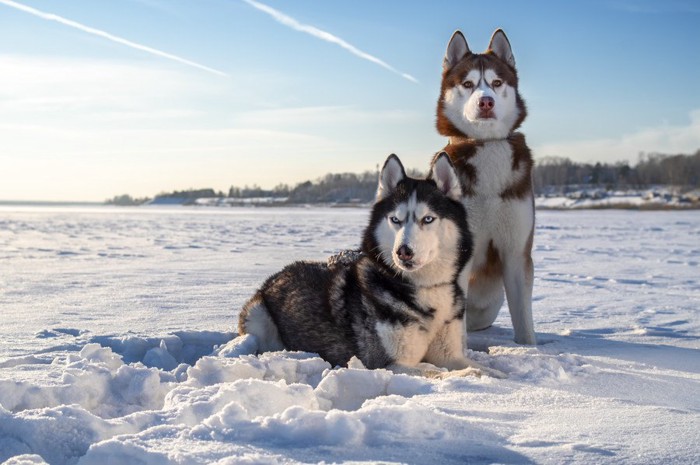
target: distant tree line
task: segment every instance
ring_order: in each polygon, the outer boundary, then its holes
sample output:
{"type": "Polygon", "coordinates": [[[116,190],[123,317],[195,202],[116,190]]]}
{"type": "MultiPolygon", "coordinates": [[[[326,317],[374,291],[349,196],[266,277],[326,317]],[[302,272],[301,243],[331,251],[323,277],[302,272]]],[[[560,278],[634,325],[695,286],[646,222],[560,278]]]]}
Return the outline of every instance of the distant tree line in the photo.
{"type": "Polygon", "coordinates": [[[134,206],[143,204],[151,200],[151,199],[147,197],[143,198],[134,198],[127,194],[119,195],[105,201],[105,203],[109,205],[124,206],[134,206]]]}
{"type": "Polygon", "coordinates": [[[351,173],[333,174],[328,174],[314,181],[307,181],[300,183],[293,187],[286,184],[280,184],[271,190],[265,190],[256,185],[252,187],[246,186],[242,188],[233,186],[229,189],[229,198],[242,199],[271,197],[276,198],[286,198],[288,203],[337,203],[370,202],[376,192],[378,173],[367,171],[360,174],[351,173]]]}
{"type": "Polygon", "coordinates": [[[170,193],[161,193],[156,195],[156,199],[173,198],[182,199],[189,203],[194,201],[199,198],[212,198],[217,197],[221,198],[225,196],[223,192],[208,188],[204,189],[193,189],[178,191],[174,191],[170,193]]]}
{"type": "Polygon", "coordinates": [[[270,190],[266,190],[255,184],[252,187],[246,186],[242,188],[234,186],[231,186],[228,193],[228,198],[244,199],[265,197],[284,198],[288,197],[291,190],[287,184],[280,184],[270,190]]]}
{"type": "Polygon", "coordinates": [[[328,174],[314,182],[308,181],[299,184],[290,191],[288,202],[293,203],[365,203],[371,201],[376,193],[378,176],[376,172],[367,171],[360,174],[349,173],[337,174],[328,174]]]}
{"type": "Polygon", "coordinates": [[[608,189],[623,188],[642,188],[655,185],[667,185],[690,189],[700,187],[700,150],[691,155],[641,154],[638,162],[634,167],[625,162],[620,162],[612,164],[591,163],[576,163],[566,158],[554,157],[548,157],[538,161],[533,172],[534,186],[536,193],[541,193],[554,188],[562,188],[568,186],[596,186],[608,189]]]}
{"type": "MultiPolygon", "coordinates": [[[[255,185],[251,188],[247,186],[243,188],[232,186],[229,190],[229,198],[255,198],[264,197],[287,198],[287,203],[366,203],[372,201],[376,195],[378,179],[378,171],[366,171],[359,174],[354,173],[328,174],[314,181],[307,181],[297,184],[294,188],[281,183],[272,190],[264,190],[255,185]]],[[[408,174],[415,177],[423,177],[420,172],[409,170],[408,174]]]]}
{"type": "MultiPolygon", "coordinates": [[[[565,190],[569,187],[593,186],[606,189],[643,188],[656,185],[675,186],[682,189],[700,188],[700,149],[692,155],[641,154],[637,165],[631,166],[625,162],[613,163],[577,163],[567,158],[549,157],[537,161],[533,174],[534,187],[536,194],[565,190]]],[[[314,181],[305,181],[293,187],[282,183],[271,189],[264,189],[256,185],[240,187],[231,186],[227,194],[213,189],[194,189],[157,194],[155,200],[176,200],[181,203],[191,203],[200,198],[222,198],[240,199],[271,198],[286,199],[287,203],[297,204],[310,203],[367,203],[372,201],[376,193],[378,178],[378,171],[366,171],[360,174],[350,173],[328,174],[314,181]]],[[[107,203],[117,205],[138,205],[152,200],[148,198],[133,198],[125,194],[109,199],[107,203]]],[[[412,170],[407,173],[414,177],[424,177],[419,171],[412,170]]]]}

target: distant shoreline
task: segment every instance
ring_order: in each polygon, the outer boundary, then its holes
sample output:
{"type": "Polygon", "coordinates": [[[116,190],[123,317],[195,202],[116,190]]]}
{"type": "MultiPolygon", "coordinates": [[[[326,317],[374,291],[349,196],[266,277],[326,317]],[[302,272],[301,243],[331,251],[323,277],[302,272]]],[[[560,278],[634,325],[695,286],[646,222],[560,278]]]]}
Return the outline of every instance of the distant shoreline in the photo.
{"type": "Polygon", "coordinates": [[[93,206],[102,206],[107,204],[105,202],[87,201],[45,201],[41,200],[37,201],[13,200],[0,200],[0,206],[93,206]]]}
{"type": "MultiPolygon", "coordinates": [[[[324,209],[333,208],[370,208],[371,204],[361,203],[344,203],[340,204],[328,203],[294,204],[281,204],[261,203],[226,205],[204,205],[200,204],[178,205],[143,205],[119,206],[101,202],[86,202],[74,201],[70,202],[52,201],[0,201],[0,207],[44,207],[53,208],[78,207],[106,208],[118,211],[125,208],[148,209],[161,209],[172,210],[181,209],[202,210],[206,209],[212,211],[234,209],[243,209],[247,210],[285,208],[297,209],[312,208],[324,209]]],[[[586,205],[552,205],[542,204],[536,201],[536,210],[547,211],[578,211],[601,210],[633,210],[645,212],[668,211],[693,211],[700,210],[700,204],[643,203],[639,204],[626,202],[599,204],[593,203],[586,205]]]]}

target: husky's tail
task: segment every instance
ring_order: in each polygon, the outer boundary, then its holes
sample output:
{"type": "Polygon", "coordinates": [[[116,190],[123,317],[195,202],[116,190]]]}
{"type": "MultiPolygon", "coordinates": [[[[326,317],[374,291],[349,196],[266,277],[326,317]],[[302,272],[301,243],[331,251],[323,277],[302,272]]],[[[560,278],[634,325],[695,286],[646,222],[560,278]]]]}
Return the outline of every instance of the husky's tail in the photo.
{"type": "Polygon", "coordinates": [[[258,341],[258,352],[277,351],[284,350],[285,348],[280,337],[278,329],[267,308],[264,303],[261,293],[257,292],[243,307],[239,316],[238,330],[239,335],[250,334],[255,336],[258,341]]]}

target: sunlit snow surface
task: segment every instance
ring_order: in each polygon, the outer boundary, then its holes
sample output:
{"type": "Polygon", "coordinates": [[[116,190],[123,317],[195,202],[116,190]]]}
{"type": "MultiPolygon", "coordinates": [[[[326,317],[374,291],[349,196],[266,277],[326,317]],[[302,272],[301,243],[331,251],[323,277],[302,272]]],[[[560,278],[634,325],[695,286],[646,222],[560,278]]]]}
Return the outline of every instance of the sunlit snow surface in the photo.
{"type": "Polygon", "coordinates": [[[515,346],[507,309],[503,309],[494,328],[469,335],[470,356],[509,375],[508,379],[464,378],[436,381],[357,368],[335,369],[311,353],[270,353],[259,357],[244,355],[251,340],[233,339],[239,308],[267,276],[293,259],[323,259],[340,249],[357,247],[369,212],[362,209],[208,209],[0,207],[0,463],[96,464],[383,463],[438,464],[487,463],[694,463],[700,454],[700,212],[654,212],[608,211],[538,212],[534,254],[536,271],[533,307],[539,347],[515,346]]]}

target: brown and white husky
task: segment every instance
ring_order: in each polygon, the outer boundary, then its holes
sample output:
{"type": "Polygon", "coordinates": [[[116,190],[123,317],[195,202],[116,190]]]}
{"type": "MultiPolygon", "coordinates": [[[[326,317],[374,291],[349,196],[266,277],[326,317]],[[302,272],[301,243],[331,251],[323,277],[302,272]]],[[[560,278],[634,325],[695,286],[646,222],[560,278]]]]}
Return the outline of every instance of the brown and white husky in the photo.
{"type": "Polygon", "coordinates": [[[498,28],[492,36],[488,49],[482,54],[471,52],[460,30],[454,33],[448,45],[443,64],[442,85],[437,107],[437,130],[450,139],[443,151],[448,154],[460,177],[465,194],[464,201],[474,242],[473,258],[463,273],[459,283],[467,294],[466,312],[467,330],[485,329],[494,322],[506,295],[517,344],[536,344],[531,305],[533,281],[533,264],[531,256],[534,226],[534,201],[531,176],[533,160],[523,134],[515,132],[526,116],[525,105],[518,92],[518,78],[511,46],[504,32],[498,28]]]}

